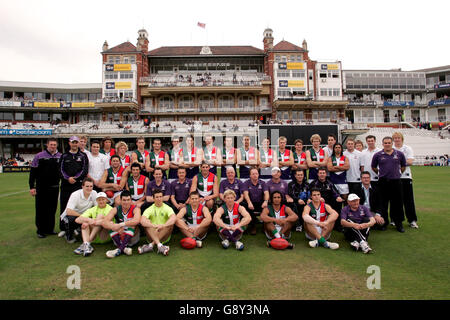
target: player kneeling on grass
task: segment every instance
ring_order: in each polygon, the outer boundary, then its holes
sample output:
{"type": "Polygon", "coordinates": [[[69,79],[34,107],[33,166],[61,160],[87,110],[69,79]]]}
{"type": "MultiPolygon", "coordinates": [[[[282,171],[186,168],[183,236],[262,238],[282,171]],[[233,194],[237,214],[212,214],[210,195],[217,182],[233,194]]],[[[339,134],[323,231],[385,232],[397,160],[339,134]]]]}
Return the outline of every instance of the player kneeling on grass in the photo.
{"type": "MultiPolygon", "coordinates": [[[[267,208],[264,208],[261,214],[261,220],[263,221],[265,234],[268,240],[267,244],[270,248],[270,241],[275,238],[282,238],[288,241],[291,237],[291,230],[295,223],[298,219],[298,216],[288,207],[282,203],[282,194],[278,191],[274,191],[270,196],[270,203],[267,208]]],[[[287,248],[292,249],[294,248],[294,244],[290,243],[287,248]]]]}
{"type": "Polygon", "coordinates": [[[211,215],[208,208],[204,205],[200,203],[200,194],[196,191],[192,191],[189,196],[189,204],[186,205],[186,207],[181,208],[177,216],[177,220],[176,224],[184,235],[187,237],[193,238],[196,242],[196,246],[200,248],[202,247],[202,241],[206,238],[208,230],[212,220],[211,215]]]}
{"type": "Polygon", "coordinates": [[[222,240],[222,244],[223,248],[227,249],[232,241],[235,245],[237,250],[244,250],[244,244],[240,240],[244,231],[245,231],[246,227],[251,221],[251,217],[244,207],[235,202],[236,198],[235,192],[231,190],[226,190],[224,193],[224,197],[225,203],[217,209],[213,220],[216,225],[219,235],[222,240]]]}
{"type": "Polygon", "coordinates": [[[320,190],[316,188],[311,188],[311,201],[305,207],[302,215],[305,226],[305,235],[308,240],[309,238],[309,246],[313,248],[320,245],[326,248],[335,249],[339,249],[339,244],[327,241],[329,238],[333,229],[335,221],[338,219],[339,215],[336,211],[332,209],[330,205],[321,202],[321,195],[320,190]]]}
{"type": "Polygon", "coordinates": [[[152,205],[144,211],[140,222],[145,231],[150,243],[137,248],[140,255],[141,254],[152,251],[156,243],[158,249],[158,253],[162,253],[165,257],[168,255],[170,248],[167,244],[170,240],[174,225],[177,219],[177,217],[172,208],[163,202],[163,191],[156,189],[153,193],[154,204],[152,205]]]}
{"type": "Polygon", "coordinates": [[[369,235],[369,231],[372,226],[376,224],[376,221],[369,209],[365,206],[360,205],[360,198],[355,194],[350,194],[347,199],[348,205],[341,210],[341,223],[344,228],[344,234],[346,239],[350,241],[350,244],[357,252],[360,248],[363,253],[368,253],[372,250],[367,241],[369,235]]]}
{"type": "Polygon", "coordinates": [[[102,224],[104,219],[111,210],[112,208],[108,203],[109,200],[104,192],[97,193],[96,199],[97,205],[85,211],[83,214],[76,218],[75,222],[81,225],[81,231],[83,242],[78,248],[74,250],[74,253],[82,255],[87,256],[92,253],[94,249],[90,243],[95,240],[98,234],[99,242],[105,242],[109,239],[109,235],[107,230],[103,228],[102,224]]]}
{"type": "Polygon", "coordinates": [[[132,250],[129,246],[133,245],[139,241],[139,229],[135,227],[139,224],[141,217],[141,213],[140,208],[132,204],[131,194],[128,190],[124,190],[120,195],[121,204],[115,208],[111,209],[107,216],[103,220],[103,228],[110,230],[110,235],[114,243],[117,247],[117,249],[111,250],[106,252],[106,256],[109,258],[113,258],[122,254],[130,255],[132,254],[132,250]]]}

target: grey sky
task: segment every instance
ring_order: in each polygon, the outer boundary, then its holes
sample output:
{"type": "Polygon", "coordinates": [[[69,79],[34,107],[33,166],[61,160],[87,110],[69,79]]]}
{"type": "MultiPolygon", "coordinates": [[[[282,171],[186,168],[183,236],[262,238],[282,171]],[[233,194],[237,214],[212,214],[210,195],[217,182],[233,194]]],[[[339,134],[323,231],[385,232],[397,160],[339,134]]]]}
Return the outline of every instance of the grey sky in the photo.
{"type": "Polygon", "coordinates": [[[162,46],[215,45],[251,45],[262,49],[262,37],[265,27],[273,28],[275,44],[284,39],[300,46],[303,39],[307,40],[311,58],[315,60],[326,59],[342,60],[343,69],[392,69],[413,70],[450,64],[450,43],[447,36],[450,1],[440,0],[418,1],[414,0],[342,1],[268,1],[218,0],[184,1],[100,0],[56,1],[45,0],[37,1],[16,0],[0,2],[0,60],[2,64],[0,80],[67,83],[88,82],[101,82],[101,48],[105,39],[111,47],[128,40],[136,45],[137,30],[143,27],[149,32],[149,50],[162,46]],[[197,22],[206,23],[206,30],[197,27],[197,22]]]}

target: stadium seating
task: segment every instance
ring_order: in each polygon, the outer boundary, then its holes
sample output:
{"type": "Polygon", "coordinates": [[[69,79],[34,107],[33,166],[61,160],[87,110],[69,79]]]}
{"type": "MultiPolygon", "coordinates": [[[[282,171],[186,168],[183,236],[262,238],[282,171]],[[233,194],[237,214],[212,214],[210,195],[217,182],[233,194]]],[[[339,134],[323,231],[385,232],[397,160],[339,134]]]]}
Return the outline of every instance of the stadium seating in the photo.
{"type": "Polygon", "coordinates": [[[450,139],[443,139],[439,137],[438,132],[421,129],[412,128],[408,129],[384,128],[371,128],[367,133],[357,136],[356,139],[362,140],[365,144],[365,137],[368,135],[374,135],[376,138],[378,147],[382,147],[382,139],[387,136],[391,136],[395,132],[401,132],[404,137],[404,143],[413,149],[415,157],[415,164],[425,164],[425,157],[429,157],[436,156],[439,160],[439,157],[446,154],[450,154],[450,139]]]}

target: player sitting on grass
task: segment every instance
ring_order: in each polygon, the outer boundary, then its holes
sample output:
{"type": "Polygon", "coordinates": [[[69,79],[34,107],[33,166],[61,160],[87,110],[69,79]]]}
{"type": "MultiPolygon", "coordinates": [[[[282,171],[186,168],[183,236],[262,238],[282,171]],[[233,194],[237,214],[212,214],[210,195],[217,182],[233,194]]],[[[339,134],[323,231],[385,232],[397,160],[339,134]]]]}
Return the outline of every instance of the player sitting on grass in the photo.
{"type": "Polygon", "coordinates": [[[183,234],[187,237],[195,239],[197,247],[202,248],[202,241],[206,238],[208,229],[210,225],[212,220],[211,215],[207,207],[200,203],[200,197],[198,191],[192,191],[189,196],[189,204],[186,205],[186,207],[181,208],[177,216],[177,220],[176,224],[183,234]]]}
{"type": "Polygon", "coordinates": [[[110,211],[103,221],[103,228],[110,230],[110,235],[114,243],[117,247],[117,249],[107,251],[106,256],[109,258],[113,258],[122,254],[131,255],[133,250],[126,245],[133,245],[139,241],[139,229],[135,227],[139,224],[141,216],[140,208],[132,204],[131,194],[128,190],[124,190],[120,195],[121,204],[110,211]]]}
{"type": "Polygon", "coordinates": [[[232,241],[235,245],[237,250],[244,250],[244,244],[240,240],[244,231],[245,231],[246,227],[251,221],[251,217],[245,208],[236,202],[236,195],[234,191],[230,190],[226,190],[224,193],[224,197],[225,203],[217,209],[213,220],[216,225],[219,235],[222,240],[222,244],[223,248],[227,249],[232,241]]]}
{"type": "Polygon", "coordinates": [[[112,208],[108,203],[108,198],[104,192],[97,193],[96,199],[97,205],[85,211],[83,214],[76,218],[75,222],[81,225],[81,231],[83,243],[73,252],[77,254],[82,254],[83,256],[87,256],[92,253],[94,249],[91,244],[98,235],[98,242],[105,242],[109,239],[109,235],[106,229],[104,229],[102,225],[103,221],[103,218],[105,218],[112,208]]]}
{"type": "Polygon", "coordinates": [[[309,246],[313,248],[320,245],[326,248],[335,249],[339,249],[339,244],[327,241],[329,238],[333,229],[335,221],[339,218],[339,214],[324,202],[321,202],[321,195],[320,190],[316,188],[311,188],[311,199],[312,201],[305,206],[302,216],[305,224],[305,235],[308,240],[309,238],[309,246]]]}
{"type": "MultiPolygon", "coordinates": [[[[288,207],[282,203],[282,194],[278,191],[274,191],[270,196],[271,201],[267,208],[263,208],[261,215],[261,219],[264,223],[264,231],[267,238],[268,239],[267,244],[270,248],[270,241],[274,238],[282,238],[287,240],[291,238],[291,230],[298,218],[298,216],[288,207]]],[[[294,248],[294,244],[290,243],[287,248],[292,249],[294,248]]]]}
{"type": "Polygon", "coordinates": [[[145,210],[141,218],[141,224],[145,231],[148,239],[150,243],[142,246],[138,248],[139,255],[148,252],[153,251],[154,245],[156,244],[158,249],[158,253],[162,253],[165,257],[169,254],[170,247],[166,244],[170,241],[173,228],[177,218],[172,208],[163,202],[163,191],[156,189],[153,193],[154,204],[145,210]]]}
{"type": "Polygon", "coordinates": [[[376,223],[375,219],[370,211],[366,206],[360,205],[360,199],[357,195],[352,193],[347,199],[348,205],[341,210],[341,223],[344,228],[344,234],[346,239],[350,241],[350,244],[357,252],[360,248],[363,253],[368,253],[372,250],[367,242],[369,235],[370,228],[376,223]]]}

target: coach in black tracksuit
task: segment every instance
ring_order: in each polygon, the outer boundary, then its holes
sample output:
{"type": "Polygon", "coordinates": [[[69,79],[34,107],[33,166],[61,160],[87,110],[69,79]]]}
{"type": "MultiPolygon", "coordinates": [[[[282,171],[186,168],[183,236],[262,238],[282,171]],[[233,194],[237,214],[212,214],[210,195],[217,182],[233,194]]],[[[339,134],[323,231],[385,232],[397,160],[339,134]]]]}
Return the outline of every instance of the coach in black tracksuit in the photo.
{"type": "Polygon", "coordinates": [[[30,194],[35,197],[35,205],[36,213],[35,222],[37,229],[37,234],[39,238],[44,238],[48,235],[55,234],[54,228],[55,222],[55,214],[57,209],[59,190],[60,177],[59,172],[59,162],[61,154],[57,149],[58,144],[56,138],[49,138],[47,142],[47,148],[43,151],[37,154],[32,161],[29,179],[30,194]]]}
{"type": "MultiPolygon", "coordinates": [[[[70,150],[66,151],[61,157],[60,164],[61,184],[60,205],[60,216],[64,212],[71,194],[75,191],[82,188],[81,187],[83,179],[87,176],[89,167],[89,161],[87,155],[78,148],[79,137],[72,136],[69,141],[70,150]]],[[[65,231],[65,224],[60,220],[60,230],[65,231]]]]}

